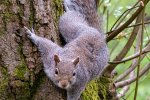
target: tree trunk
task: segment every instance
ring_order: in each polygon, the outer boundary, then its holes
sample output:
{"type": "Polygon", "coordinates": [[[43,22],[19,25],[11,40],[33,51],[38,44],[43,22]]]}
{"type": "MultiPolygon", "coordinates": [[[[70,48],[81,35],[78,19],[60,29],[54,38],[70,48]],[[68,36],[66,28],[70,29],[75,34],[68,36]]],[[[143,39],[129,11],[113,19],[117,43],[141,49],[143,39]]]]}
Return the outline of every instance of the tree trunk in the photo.
{"type": "Polygon", "coordinates": [[[63,100],[65,96],[65,92],[64,91],[59,89],[54,85],[52,83],[46,76],[42,69],[42,64],[40,58],[40,57],[36,48],[27,38],[24,32],[23,27],[24,26],[30,27],[34,27],[38,35],[52,40],[58,44],[60,44],[59,34],[57,28],[57,22],[60,15],[62,14],[63,10],[61,0],[1,0],[0,3],[0,100],[12,99],[23,100],[31,99],[40,100],[40,99],[47,100],[59,100],[63,100]]]}
{"type": "MultiPolygon", "coordinates": [[[[66,99],[66,95],[65,91],[60,89],[53,84],[48,78],[43,71],[43,68],[37,48],[32,44],[26,36],[22,26],[33,27],[38,35],[50,39],[61,46],[61,39],[60,39],[57,25],[59,17],[63,13],[62,0],[0,0],[0,100],[32,100],[30,99],[37,100],[62,100],[66,99]]],[[[82,94],[82,98],[85,100],[98,100],[99,97],[95,97],[95,93],[89,89],[91,89],[98,92],[99,85],[95,84],[95,82],[91,82],[92,86],[89,85],[88,89],[82,94]]],[[[105,94],[106,97],[106,90],[102,87],[105,92],[100,93],[103,99],[105,94]]]]}

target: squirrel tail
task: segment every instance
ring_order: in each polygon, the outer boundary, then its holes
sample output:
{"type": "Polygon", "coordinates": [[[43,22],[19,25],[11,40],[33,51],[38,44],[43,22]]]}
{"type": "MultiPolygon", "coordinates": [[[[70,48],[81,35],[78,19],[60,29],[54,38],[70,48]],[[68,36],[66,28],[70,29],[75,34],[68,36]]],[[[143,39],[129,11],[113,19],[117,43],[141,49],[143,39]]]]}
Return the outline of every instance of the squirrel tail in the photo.
{"type": "Polygon", "coordinates": [[[101,30],[100,27],[101,26],[100,23],[100,19],[97,12],[97,6],[99,2],[99,0],[64,0],[64,3],[66,11],[71,11],[73,10],[78,12],[82,14],[83,16],[84,14],[85,19],[89,25],[90,26],[95,28],[99,30],[99,31],[101,30]]]}

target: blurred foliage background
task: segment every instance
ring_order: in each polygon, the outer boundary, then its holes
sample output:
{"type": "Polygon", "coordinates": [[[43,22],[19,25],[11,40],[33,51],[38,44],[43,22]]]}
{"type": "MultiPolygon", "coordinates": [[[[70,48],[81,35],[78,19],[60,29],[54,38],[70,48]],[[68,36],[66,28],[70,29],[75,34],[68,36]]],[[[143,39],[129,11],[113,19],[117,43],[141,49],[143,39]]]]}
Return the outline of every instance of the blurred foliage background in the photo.
{"type": "MultiPolygon", "coordinates": [[[[114,24],[117,19],[121,16],[123,12],[132,7],[137,1],[138,0],[101,0],[99,11],[102,14],[104,14],[103,19],[105,25],[103,25],[105,34],[106,33],[109,32],[111,28],[114,24]]],[[[125,30],[113,40],[108,43],[108,45],[110,53],[110,61],[112,61],[121,50],[124,46],[128,40],[129,36],[131,33],[133,28],[126,28],[125,30]]],[[[150,72],[148,73],[147,73],[142,77],[140,78],[138,91],[137,100],[150,100],[150,72]]],[[[132,62],[133,61],[128,61],[128,62],[121,64],[118,65],[116,69],[117,74],[116,77],[122,73],[129,67],[132,62]]],[[[123,100],[133,100],[135,87],[135,82],[131,85],[130,89],[124,98],[121,99],[123,100]]],[[[143,46],[145,45],[150,38],[150,24],[146,24],[144,30],[144,37],[143,46]]],[[[149,3],[146,8],[145,11],[145,21],[150,21],[150,3],[149,3]]],[[[141,65],[141,67],[144,67],[149,61],[150,63],[150,53],[142,60],[141,65]]],[[[123,23],[128,19],[129,19],[132,14],[136,9],[135,7],[127,16],[126,16],[122,22],[123,23]]],[[[128,53],[127,56],[135,54],[134,53],[134,47],[136,43],[134,43],[134,44],[128,53]]],[[[134,23],[135,22],[131,23],[134,24],[134,23]]]]}

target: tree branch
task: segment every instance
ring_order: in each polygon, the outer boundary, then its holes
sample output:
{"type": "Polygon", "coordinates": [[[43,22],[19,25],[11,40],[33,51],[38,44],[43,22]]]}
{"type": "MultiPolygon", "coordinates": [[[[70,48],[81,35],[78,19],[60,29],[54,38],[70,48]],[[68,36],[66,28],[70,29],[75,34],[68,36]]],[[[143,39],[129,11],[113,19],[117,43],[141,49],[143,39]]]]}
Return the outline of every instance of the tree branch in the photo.
{"type": "MultiPolygon", "coordinates": [[[[142,25],[142,23],[138,23],[138,24],[131,25],[126,28],[129,28],[137,26],[142,25]]],[[[148,22],[144,22],[144,24],[150,24],[150,21],[146,21],[148,22]]]]}
{"type": "Polygon", "coordinates": [[[115,24],[117,29],[117,26],[119,26],[119,25],[123,20],[134,9],[140,6],[136,6],[139,3],[139,1],[137,3],[134,4],[132,8],[126,10],[121,15],[116,21],[110,30],[111,32],[115,26],[115,24]],[[121,19],[121,20],[118,25],[116,25],[117,23],[121,19]],[[124,17],[122,18],[122,16],[124,17]],[[124,14],[125,14],[125,15],[124,14]],[[124,15],[124,16],[123,15],[124,15]],[[122,19],[121,18],[122,18],[122,19]]]}
{"type": "MultiPolygon", "coordinates": [[[[123,59],[124,60],[119,61],[109,62],[109,64],[117,64],[124,63],[131,60],[136,58],[140,56],[140,53],[139,52],[133,55],[123,59]]],[[[142,55],[146,53],[150,52],[150,50],[148,51],[142,50],[142,54],[141,52],[142,55]]]]}
{"type": "MultiPolygon", "coordinates": [[[[138,26],[134,27],[134,28],[131,35],[130,35],[129,39],[124,47],[121,51],[116,57],[113,61],[114,62],[115,61],[119,61],[123,59],[128,52],[132,45],[134,41],[139,30],[139,26],[138,26]]],[[[117,65],[118,64],[107,64],[109,65],[105,68],[107,69],[103,70],[105,74],[105,72],[106,70],[106,75],[109,76],[110,76],[111,73],[117,65]]],[[[136,23],[140,23],[141,21],[141,16],[142,18],[141,14],[139,15],[138,16],[136,22],[136,23]]]]}
{"type": "Polygon", "coordinates": [[[127,93],[129,89],[129,85],[128,85],[124,87],[123,87],[122,91],[118,93],[116,97],[112,99],[115,100],[120,100],[121,97],[124,97],[126,93],[127,93]]]}
{"type": "MultiPolygon", "coordinates": [[[[134,77],[120,82],[116,83],[115,84],[116,88],[121,88],[130,84],[134,82],[135,80],[136,82],[137,77],[134,76],[134,77]]],[[[145,73],[149,71],[150,67],[150,63],[145,66],[147,67],[145,67],[141,70],[139,74],[139,78],[145,74],[145,73]]]]}
{"type": "MultiPolygon", "coordinates": [[[[120,98],[125,96],[125,95],[128,91],[130,87],[130,85],[126,85],[128,86],[123,87],[121,91],[115,98],[115,100],[120,100],[120,98]]],[[[131,72],[129,76],[129,78],[132,78],[134,76],[134,72],[131,72]]]]}
{"type": "MultiPolygon", "coordinates": [[[[128,74],[134,70],[138,64],[138,61],[137,60],[132,62],[135,62],[131,65],[130,65],[129,69],[128,69],[122,74],[117,78],[115,82],[118,82],[125,78],[128,74]]],[[[149,40],[145,48],[143,49],[147,51],[148,50],[150,50],[150,40],[149,40]]],[[[143,54],[141,58],[141,60],[147,55],[145,54],[143,54]]]]}
{"type": "MultiPolygon", "coordinates": [[[[138,16],[136,15],[140,15],[139,14],[143,9],[144,8],[143,5],[140,5],[140,6],[136,11],[130,18],[130,19],[125,22],[127,23],[125,23],[116,30],[107,36],[106,41],[108,42],[114,38],[116,36],[130,24],[134,21],[133,20],[138,16]]],[[[144,0],[143,4],[146,5],[149,1],[150,0],[144,0]]]]}
{"type": "MultiPolygon", "coordinates": [[[[125,28],[129,28],[142,25],[142,23],[136,23],[138,24],[131,25],[125,28]]],[[[105,34],[109,34],[117,30],[113,30],[108,32],[105,34]]],[[[144,22],[144,24],[150,24],[150,21],[146,21],[148,22],[144,22]]],[[[115,37],[115,39],[116,39],[116,38],[115,37]]],[[[114,39],[113,38],[113,40],[114,40],[114,39]]]]}
{"type": "Polygon", "coordinates": [[[142,13],[141,11],[142,15],[142,30],[140,34],[139,35],[140,41],[139,45],[140,44],[139,50],[140,48],[140,53],[138,61],[137,74],[136,84],[135,89],[134,100],[136,100],[137,96],[138,89],[139,79],[139,74],[141,62],[142,49],[143,45],[143,40],[144,26],[144,10],[146,9],[143,9],[142,13]]]}

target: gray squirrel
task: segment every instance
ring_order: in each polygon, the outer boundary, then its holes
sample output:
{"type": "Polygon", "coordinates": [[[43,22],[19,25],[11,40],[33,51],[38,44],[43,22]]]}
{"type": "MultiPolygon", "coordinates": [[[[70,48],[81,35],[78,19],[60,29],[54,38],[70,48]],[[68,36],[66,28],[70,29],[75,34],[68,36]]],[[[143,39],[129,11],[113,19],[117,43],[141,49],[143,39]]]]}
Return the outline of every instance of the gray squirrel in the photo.
{"type": "Polygon", "coordinates": [[[36,35],[33,29],[31,31],[27,28],[25,27],[26,32],[30,40],[37,46],[40,53],[41,53],[42,61],[44,65],[44,70],[48,77],[52,80],[54,84],[61,88],[66,90],[67,92],[67,100],[77,100],[79,99],[81,94],[85,88],[87,83],[93,79],[99,76],[102,70],[107,63],[109,58],[107,45],[106,44],[104,35],[101,30],[100,27],[100,21],[97,12],[96,4],[97,0],[64,0],[64,5],[66,12],[60,17],[59,24],[59,29],[62,35],[67,43],[64,47],[61,47],[54,43],[52,41],[45,38],[40,37],[36,35]]]}

